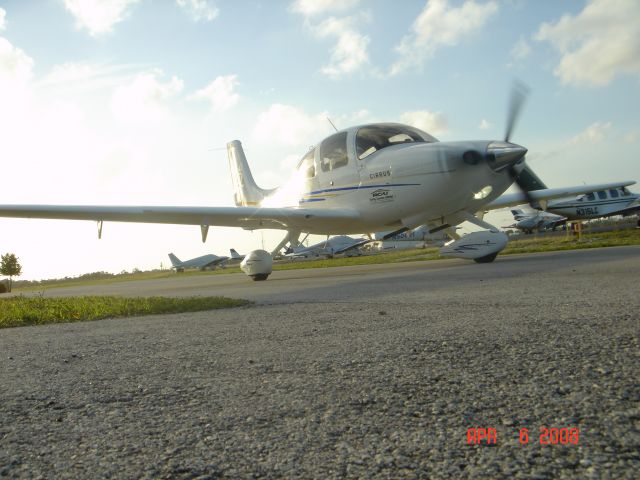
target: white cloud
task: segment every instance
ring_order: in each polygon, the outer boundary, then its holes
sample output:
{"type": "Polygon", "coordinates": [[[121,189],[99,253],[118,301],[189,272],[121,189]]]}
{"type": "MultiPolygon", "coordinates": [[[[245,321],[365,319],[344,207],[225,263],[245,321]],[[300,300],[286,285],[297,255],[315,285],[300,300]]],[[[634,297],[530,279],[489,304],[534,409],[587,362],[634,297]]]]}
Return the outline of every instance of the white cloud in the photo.
{"type": "Polygon", "coordinates": [[[334,79],[357,72],[370,62],[367,49],[370,41],[369,37],[360,33],[353,25],[368,21],[368,16],[364,15],[340,18],[330,17],[312,28],[313,33],[319,38],[334,38],[338,40],[331,50],[330,62],[321,69],[322,73],[334,79]]]}
{"type": "Polygon", "coordinates": [[[601,123],[603,122],[596,122],[577,135],[571,138],[568,143],[571,145],[591,145],[600,143],[604,141],[612,126],[612,122],[601,123]]]}
{"type": "Polygon", "coordinates": [[[515,60],[521,60],[529,56],[531,52],[531,48],[527,41],[522,37],[521,37],[512,48],[510,53],[512,58],[515,60]]]}
{"type": "Polygon", "coordinates": [[[132,79],[131,66],[119,65],[83,63],[67,62],[67,63],[56,65],[43,77],[37,83],[37,87],[55,89],[58,91],[68,91],[73,90],[74,92],[87,91],[92,91],[109,88],[114,88],[120,86],[125,82],[132,79]]]}
{"type": "Polygon", "coordinates": [[[640,139],[640,131],[632,131],[627,133],[624,137],[624,139],[625,143],[632,144],[638,142],[640,139]]]}
{"type": "Polygon", "coordinates": [[[309,17],[330,12],[344,11],[350,9],[358,4],[361,0],[296,0],[291,4],[290,9],[307,17],[309,17]]]}
{"type": "Polygon", "coordinates": [[[288,171],[292,171],[297,165],[301,158],[301,154],[289,154],[281,160],[279,165],[281,170],[288,171]]]}
{"type": "Polygon", "coordinates": [[[167,83],[162,83],[158,78],[162,76],[162,72],[156,70],[151,72],[138,74],[129,84],[117,88],[111,97],[111,110],[116,119],[125,124],[148,124],[160,122],[167,116],[166,102],[172,97],[181,92],[183,87],[183,81],[174,76],[167,83]]]}
{"type": "Polygon", "coordinates": [[[338,129],[347,127],[359,124],[372,123],[376,121],[376,119],[371,112],[366,109],[362,109],[351,113],[340,115],[339,117],[331,119],[334,123],[338,129]]]}
{"type": "Polygon", "coordinates": [[[554,71],[563,84],[570,84],[578,86],[601,86],[609,84],[615,76],[626,73],[640,75],[640,3],[636,0],[591,0],[577,16],[565,15],[555,23],[542,23],[535,37],[537,41],[548,41],[561,55],[560,62],[554,71]]]}
{"type": "Polygon", "coordinates": [[[483,120],[482,118],[478,127],[481,130],[487,130],[491,128],[492,126],[492,124],[487,120],[483,118],[483,120]]]}
{"type": "Polygon", "coordinates": [[[370,41],[369,37],[361,34],[350,26],[353,22],[353,17],[345,19],[330,18],[320,24],[316,29],[318,36],[333,36],[337,38],[337,42],[331,51],[331,56],[329,64],[324,66],[320,71],[330,77],[336,79],[344,75],[348,75],[356,72],[369,63],[367,48],[370,41]]]}
{"type": "Polygon", "coordinates": [[[310,145],[314,141],[318,140],[318,132],[324,132],[328,124],[326,118],[327,114],[310,115],[299,109],[293,106],[280,104],[273,104],[268,110],[260,114],[253,132],[253,136],[257,140],[268,144],[277,143],[288,146],[310,145]]]}
{"type": "Polygon", "coordinates": [[[448,123],[445,115],[440,112],[432,112],[424,110],[403,113],[400,118],[401,122],[418,128],[434,136],[437,136],[446,133],[448,130],[448,123]]]}
{"type": "Polygon", "coordinates": [[[349,10],[359,3],[359,0],[297,0],[291,4],[290,9],[304,16],[306,25],[317,38],[332,38],[337,41],[331,49],[330,62],[321,68],[321,72],[331,78],[335,79],[355,73],[361,69],[369,63],[368,46],[371,39],[367,36],[362,34],[357,27],[370,21],[370,17],[366,12],[347,17],[328,17],[319,23],[313,24],[310,19],[332,12],[349,10]]]}
{"type": "Polygon", "coordinates": [[[219,9],[211,1],[205,0],[176,0],[177,5],[182,8],[189,13],[189,14],[194,21],[212,21],[219,16],[219,9]]]}
{"type": "Polygon", "coordinates": [[[430,0],[426,5],[411,27],[412,32],[403,38],[400,43],[395,49],[400,57],[391,67],[390,74],[395,75],[402,72],[411,67],[421,66],[425,60],[431,56],[440,48],[444,46],[454,46],[464,37],[480,29],[498,9],[498,5],[494,0],[480,5],[473,0],[467,0],[459,7],[450,7],[448,0],[430,0]]]}
{"type": "Polygon", "coordinates": [[[26,82],[32,77],[33,60],[20,49],[12,45],[7,39],[0,37],[0,81],[11,81],[26,82]]]}
{"type": "Polygon", "coordinates": [[[121,21],[126,17],[129,8],[141,0],[64,0],[66,8],[74,15],[77,24],[79,28],[86,28],[91,36],[98,36],[110,32],[115,24],[121,21]]]}
{"type": "Polygon", "coordinates": [[[2,8],[0,6],[0,31],[4,30],[6,27],[6,11],[2,8]]]}
{"type": "Polygon", "coordinates": [[[24,116],[25,112],[25,104],[29,102],[32,96],[31,85],[34,64],[33,59],[26,54],[20,49],[12,45],[9,41],[0,36],[0,110],[5,115],[0,115],[0,130],[5,122],[11,123],[13,119],[24,116]]]}
{"type": "Polygon", "coordinates": [[[234,90],[238,83],[236,74],[218,77],[206,87],[196,92],[188,98],[191,100],[205,100],[210,102],[213,111],[221,112],[229,109],[236,105],[240,97],[234,90]]]}

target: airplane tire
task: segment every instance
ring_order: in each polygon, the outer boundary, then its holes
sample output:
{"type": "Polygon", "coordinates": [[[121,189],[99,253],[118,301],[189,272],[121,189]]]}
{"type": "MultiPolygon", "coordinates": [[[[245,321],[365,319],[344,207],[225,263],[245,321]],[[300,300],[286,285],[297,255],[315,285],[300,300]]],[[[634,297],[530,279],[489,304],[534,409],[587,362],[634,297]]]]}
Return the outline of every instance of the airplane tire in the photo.
{"type": "Polygon", "coordinates": [[[476,258],[473,260],[477,263],[490,263],[494,261],[498,254],[497,252],[492,254],[484,256],[484,257],[476,258]]]}
{"type": "Polygon", "coordinates": [[[263,281],[268,279],[269,274],[257,274],[250,277],[255,281],[263,281]]]}

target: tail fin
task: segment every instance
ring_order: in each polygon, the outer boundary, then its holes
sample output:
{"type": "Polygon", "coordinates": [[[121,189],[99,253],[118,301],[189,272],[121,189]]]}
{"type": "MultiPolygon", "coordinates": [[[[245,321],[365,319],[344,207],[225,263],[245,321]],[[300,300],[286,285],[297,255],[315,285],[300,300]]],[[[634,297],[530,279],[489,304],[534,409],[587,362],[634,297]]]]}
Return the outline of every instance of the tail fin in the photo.
{"type": "Polygon", "coordinates": [[[512,209],[511,212],[515,220],[519,220],[524,216],[524,212],[520,209],[512,209]]]}
{"type": "Polygon", "coordinates": [[[180,265],[183,263],[172,253],[168,254],[169,257],[173,267],[175,267],[180,265]]]}
{"type": "Polygon", "coordinates": [[[238,254],[238,253],[235,249],[231,248],[230,251],[231,259],[238,259],[242,258],[242,256],[238,254]]]}
{"type": "Polygon", "coordinates": [[[262,200],[274,191],[274,189],[270,190],[263,189],[257,186],[253,178],[240,141],[235,140],[227,143],[227,149],[232,179],[235,191],[234,195],[234,199],[236,206],[252,206],[259,205],[262,200]]]}

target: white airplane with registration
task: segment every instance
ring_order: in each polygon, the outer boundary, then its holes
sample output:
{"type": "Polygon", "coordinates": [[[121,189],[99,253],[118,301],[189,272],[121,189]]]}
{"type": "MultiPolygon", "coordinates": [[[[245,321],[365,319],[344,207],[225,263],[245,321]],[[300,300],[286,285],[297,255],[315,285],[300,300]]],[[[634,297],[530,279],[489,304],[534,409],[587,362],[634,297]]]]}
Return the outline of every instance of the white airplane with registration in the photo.
{"type": "Polygon", "coordinates": [[[173,268],[178,272],[183,272],[187,269],[200,269],[198,270],[214,269],[217,267],[223,267],[225,263],[230,258],[225,256],[217,256],[213,254],[205,255],[188,260],[182,261],[172,253],[168,254],[173,268]]]}
{"type": "Polygon", "coordinates": [[[516,223],[504,228],[515,228],[522,231],[527,234],[532,234],[534,230],[541,232],[548,229],[554,230],[561,225],[566,224],[567,217],[543,211],[534,210],[531,212],[526,212],[521,209],[512,209],[511,212],[516,223]]]}
{"type": "MultiPolygon", "coordinates": [[[[204,242],[211,226],[239,227],[247,230],[264,229],[280,229],[287,233],[274,252],[299,238],[302,233],[326,235],[347,235],[390,230],[389,238],[427,223],[430,234],[444,229],[454,240],[440,249],[441,255],[472,259],[479,263],[492,262],[507,243],[507,236],[475,212],[631,185],[635,181],[539,190],[528,193],[524,188],[529,170],[524,161],[527,148],[510,142],[511,133],[524,99],[523,89],[516,89],[512,95],[504,138],[499,140],[439,141],[427,132],[400,123],[376,123],[345,128],[324,139],[302,156],[289,182],[276,189],[261,189],[254,181],[240,142],[235,140],[226,145],[235,189],[235,207],[36,205],[0,205],[0,216],[10,217],[89,220],[97,221],[99,238],[105,221],[198,225],[204,242]],[[466,220],[482,230],[460,237],[452,228],[466,220]],[[514,182],[522,189],[519,193],[502,195],[514,182]]],[[[253,280],[265,280],[272,271],[273,255],[263,250],[255,250],[247,254],[240,266],[253,280]]]]}
{"type": "MultiPolygon", "coordinates": [[[[579,220],[590,219],[620,215],[624,216],[637,215],[640,211],[640,194],[631,193],[626,187],[616,187],[618,188],[603,189],[591,192],[572,198],[549,201],[546,206],[546,211],[565,216],[571,220],[579,220]]],[[[640,219],[638,219],[638,226],[640,226],[640,219]]]]}

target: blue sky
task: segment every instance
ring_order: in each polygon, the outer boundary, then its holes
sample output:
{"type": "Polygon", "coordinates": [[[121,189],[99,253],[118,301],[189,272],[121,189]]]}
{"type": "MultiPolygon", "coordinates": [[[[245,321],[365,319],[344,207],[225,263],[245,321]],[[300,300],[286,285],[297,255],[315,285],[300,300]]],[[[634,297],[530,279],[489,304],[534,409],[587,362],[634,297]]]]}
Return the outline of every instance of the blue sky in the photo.
{"type": "MultiPolygon", "coordinates": [[[[258,182],[265,188],[281,184],[300,155],[332,131],[327,115],[340,127],[373,121],[398,121],[415,124],[443,140],[502,138],[509,87],[514,77],[525,81],[532,89],[512,139],[529,148],[528,162],[550,186],[638,179],[638,147],[640,143],[640,3],[634,0],[497,1],[407,0],[400,2],[369,0],[222,1],[188,0],[44,0],[31,2],[0,1],[0,155],[4,176],[0,203],[126,204],[171,205],[232,205],[231,184],[224,145],[234,138],[242,141],[258,182]]],[[[92,223],[0,219],[0,252],[15,252],[23,265],[23,278],[49,278],[101,270],[116,271],[166,266],[169,251],[186,258],[212,252],[226,255],[231,246],[240,251],[274,245],[280,235],[245,232],[237,229],[213,229],[205,246],[200,241],[198,227],[106,224],[101,242],[92,223]]]]}

